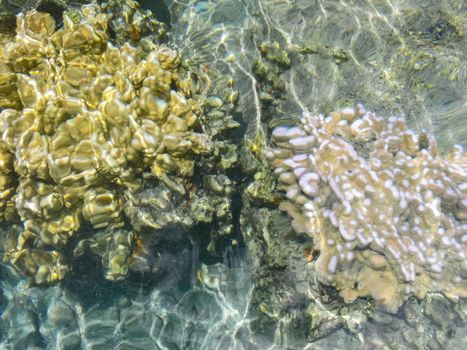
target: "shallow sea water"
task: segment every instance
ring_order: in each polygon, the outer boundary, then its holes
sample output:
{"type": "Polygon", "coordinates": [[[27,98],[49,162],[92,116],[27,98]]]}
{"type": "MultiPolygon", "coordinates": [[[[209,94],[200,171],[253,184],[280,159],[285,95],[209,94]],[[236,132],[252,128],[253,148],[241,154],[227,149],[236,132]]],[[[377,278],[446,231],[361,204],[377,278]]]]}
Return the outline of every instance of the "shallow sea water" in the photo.
{"type": "MultiPolygon", "coordinates": [[[[457,142],[467,148],[466,63],[466,5],[464,1],[396,0],[167,0],[164,5],[146,0],[141,5],[159,13],[159,19],[169,21],[171,45],[213,72],[213,85],[224,85],[232,77],[240,96],[237,118],[246,126],[246,139],[267,131],[267,126],[297,119],[304,110],[324,113],[358,103],[382,115],[403,115],[415,130],[426,129],[435,135],[444,150],[457,142]],[[301,56],[284,75],[287,88],[273,115],[264,117],[252,64],[260,57],[258,45],[275,41],[287,48],[308,46],[313,48],[314,53],[301,56]]],[[[47,288],[27,287],[27,282],[8,265],[0,265],[0,349],[195,349],[434,349],[467,349],[467,309],[465,300],[454,303],[438,295],[431,295],[424,301],[411,300],[395,315],[376,310],[368,316],[358,307],[336,313],[310,291],[309,299],[314,299],[320,314],[320,326],[315,328],[314,319],[303,319],[303,308],[295,308],[279,317],[262,308],[254,299],[257,282],[255,259],[246,248],[234,252],[227,250],[222,258],[213,261],[195,246],[185,246],[182,251],[164,256],[170,271],[156,283],[137,279],[120,283],[105,282],[95,260],[84,262],[73,276],[60,285],[47,288]]]]}

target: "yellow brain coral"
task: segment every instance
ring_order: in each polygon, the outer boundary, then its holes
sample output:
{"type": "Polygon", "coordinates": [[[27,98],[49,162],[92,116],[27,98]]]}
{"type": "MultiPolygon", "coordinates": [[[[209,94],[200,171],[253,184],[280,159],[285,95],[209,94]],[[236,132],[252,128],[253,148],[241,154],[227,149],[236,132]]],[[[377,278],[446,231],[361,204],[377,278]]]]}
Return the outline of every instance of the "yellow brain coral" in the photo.
{"type": "Polygon", "coordinates": [[[97,5],[84,6],[77,15],[64,14],[63,27],[59,29],[50,14],[34,12],[18,16],[16,37],[8,41],[0,51],[0,143],[0,217],[13,218],[16,210],[24,224],[24,231],[18,239],[16,247],[5,252],[5,258],[24,272],[35,277],[36,283],[45,283],[61,279],[67,270],[59,252],[85,221],[97,228],[122,226],[122,209],[126,190],[138,188],[141,180],[137,175],[148,169],[171,190],[184,194],[185,178],[193,176],[194,164],[193,156],[207,154],[213,149],[210,139],[201,132],[198,118],[203,100],[197,97],[196,76],[184,66],[178,53],[170,48],[148,41],[141,45],[124,44],[118,47],[111,43],[108,28],[109,16],[102,13],[97,5]]]}
{"type": "Polygon", "coordinates": [[[350,302],[360,296],[370,296],[391,311],[396,311],[405,299],[412,295],[422,298],[429,292],[441,292],[451,297],[467,297],[467,154],[457,145],[444,159],[440,156],[435,139],[424,132],[418,135],[408,128],[403,118],[392,117],[387,120],[360,108],[356,110],[348,109],[332,113],[328,117],[305,114],[297,127],[278,127],[273,131],[272,139],[276,146],[267,155],[275,169],[281,187],[286,193],[286,200],[279,206],[293,218],[293,228],[312,237],[320,255],[316,262],[317,275],[322,282],[336,287],[345,301],[350,302]]]}

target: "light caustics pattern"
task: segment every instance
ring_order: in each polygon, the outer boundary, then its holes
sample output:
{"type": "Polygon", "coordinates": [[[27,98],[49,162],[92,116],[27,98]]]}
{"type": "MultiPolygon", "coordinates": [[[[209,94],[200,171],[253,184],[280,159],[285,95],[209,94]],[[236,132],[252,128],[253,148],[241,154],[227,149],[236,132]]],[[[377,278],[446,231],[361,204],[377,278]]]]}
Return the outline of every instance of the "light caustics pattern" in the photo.
{"type": "Polygon", "coordinates": [[[250,326],[251,319],[247,317],[250,306],[253,284],[247,267],[243,263],[229,268],[223,264],[201,265],[197,283],[190,288],[180,288],[180,284],[191,278],[184,271],[187,267],[190,271],[191,253],[184,251],[172,260],[175,265],[170,276],[162,280],[158,287],[148,292],[129,285],[125,286],[126,292],[118,291],[110,293],[108,289],[95,284],[91,293],[85,297],[76,295],[58,286],[46,288],[27,288],[10,267],[1,266],[2,282],[2,316],[0,320],[1,348],[23,349],[27,348],[70,349],[184,349],[251,349],[255,347],[250,326]]]}
{"type": "Polygon", "coordinates": [[[462,121],[466,114],[465,99],[465,64],[464,60],[466,41],[463,31],[462,1],[437,2],[433,1],[299,1],[276,0],[242,1],[238,0],[206,1],[174,0],[170,5],[175,19],[173,35],[182,50],[195,54],[211,71],[220,70],[219,80],[226,76],[233,77],[240,92],[240,109],[252,135],[261,127],[261,108],[255,79],[251,73],[252,62],[260,57],[257,47],[263,42],[278,41],[285,50],[305,52],[296,56],[289,71],[284,74],[288,93],[280,107],[282,113],[299,115],[303,109],[324,113],[336,110],[356,101],[362,103],[369,109],[384,115],[405,115],[411,127],[418,131],[424,128],[436,135],[443,150],[456,142],[465,145],[466,123],[462,121]]]}
{"type": "MultiPolygon", "coordinates": [[[[455,143],[465,142],[465,68],[463,57],[466,44],[459,15],[463,1],[348,1],[220,0],[168,0],[172,18],[171,42],[186,56],[208,73],[213,89],[229,85],[231,78],[240,94],[239,111],[248,128],[247,138],[258,132],[267,133],[256,79],[252,71],[253,62],[260,58],[259,46],[265,42],[279,42],[292,58],[292,65],[281,77],[286,83],[286,93],[278,103],[277,115],[299,119],[304,111],[328,113],[359,101],[379,115],[389,116],[394,114],[406,116],[409,126],[420,134],[422,127],[435,135],[442,151],[455,143]]],[[[199,267],[198,283],[189,279],[198,267],[186,262],[191,260],[191,252],[182,251],[172,260],[165,258],[173,270],[153,290],[132,294],[129,288],[123,292],[114,285],[100,289],[96,286],[86,302],[59,287],[28,288],[9,266],[1,266],[0,324],[1,348],[100,349],[104,348],[189,349],[302,349],[410,347],[441,349],[442,344],[460,348],[467,341],[460,330],[466,318],[465,303],[452,304],[437,295],[428,295],[425,302],[407,302],[398,315],[376,312],[367,318],[364,308],[369,302],[358,299],[348,307],[353,312],[336,312],[329,300],[323,300],[318,284],[308,279],[301,279],[299,300],[307,306],[294,313],[275,314],[254,300],[255,286],[246,261],[229,269],[226,264],[199,267]],[[257,329],[268,330],[260,334],[257,329]]],[[[311,273],[303,261],[296,259],[293,271],[311,273]]],[[[286,300],[294,286],[288,285],[277,299],[286,300]]],[[[334,268],[329,261],[322,266],[334,268]]]]}

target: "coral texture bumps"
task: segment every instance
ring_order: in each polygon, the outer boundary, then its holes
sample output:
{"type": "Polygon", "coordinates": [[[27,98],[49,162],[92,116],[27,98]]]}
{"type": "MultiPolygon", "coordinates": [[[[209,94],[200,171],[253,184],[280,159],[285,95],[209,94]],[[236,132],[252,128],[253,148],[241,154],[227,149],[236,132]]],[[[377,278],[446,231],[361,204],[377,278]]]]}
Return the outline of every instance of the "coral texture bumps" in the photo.
{"type": "MultiPolygon", "coordinates": [[[[96,5],[90,5],[63,15],[63,26],[59,29],[51,15],[34,11],[18,16],[16,37],[2,38],[0,57],[0,219],[12,220],[18,215],[25,227],[11,246],[7,247],[4,258],[39,284],[61,280],[69,268],[62,258],[62,250],[85,222],[94,229],[121,228],[124,224],[124,209],[130,206],[127,194],[138,189],[143,181],[143,172],[149,173],[173,192],[182,196],[186,193],[185,185],[194,172],[195,158],[211,153],[214,147],[198,121],[205,99],[198,95],[198,78],[184,64],[178,53],[164,45],[150,40],[133,43],[117,44],[111,40],[110,17],[96,5]]],[[[117,267],[106,274],[109,279],[120,279],[124,273],[134,243],[129,233],[118,244],[111,265],[117,267]]],[[[137,28],[142,19],[132,12],[125,27],[137,28]]]]}
{"type": "Polygon", "coordinates": [[[370,296],[389,311],[395,311],[411,294],[421,298],[428,292],[441,292],[450,297],[467,297],[467,153],[457,144],[443,158],[433,137],[425,132],[417,134],[408,128],[404,119],[400,117],[383,118],[360,107],[356,109],[343,109],[327,116],[304,113],[298,126],[278,127],[272,133],[273,147],[266,153],[278,177],[279,186],[285,193],[285,199],[279,206],[292,217],[292,225],[297,232],[309,235],[320,252],[315,267],[320,281],[337,288],[347,303],[361,296],[370,296]]]}

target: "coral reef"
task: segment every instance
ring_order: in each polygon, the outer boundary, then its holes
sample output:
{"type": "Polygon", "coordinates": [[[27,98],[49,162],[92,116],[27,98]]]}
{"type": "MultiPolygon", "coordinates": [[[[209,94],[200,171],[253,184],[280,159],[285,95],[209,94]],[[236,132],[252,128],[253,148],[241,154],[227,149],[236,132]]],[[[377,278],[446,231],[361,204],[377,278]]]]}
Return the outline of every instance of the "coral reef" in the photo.
{"type": "MultiPolygon", "coordinates": [[[[33,11],[18,16],[16,37],[6,40],[0,52],[0,134],[0,217],[13,221],[18,214],[24,224],[24,231],[18,236],[16,246],[8,248],[3,257],[40,284],[53,282],[62,279],[68,268],[62,252],[69,248],[69,241],[85,238],[76,234],[83,225],[106,233],[95,236],[109,243],[101,253],[108,271],[106,277],[115,281],[126,275],[133,251],[137,248],[138,229],[132,228],[130,219],[134,216],[135,193],[148,183],[166,193],[162,198],[174,208],[194,195],[197,189],[190,180],[194,176],[197,158],[210,157],[205,163],[214,171],[218,170],[213,159],[219,159],[220,168],[225,170],[235,162],[235,146],[215,139],[214,135],[238,126],[226,112],[226,105],[221,97],[206,98],[202,91],[202,81],[184,62],[183,58],[174,50],[158,42],[163,36],[163,27],[148,15],[140,13],[133,2],[125,1],[121,8],[127,14],[118,20],[96,5],[89,5],[63,14],[63,28],[57,29],[55,19],[49,14],[33,11]],[[224,127],[215,131],[208,125],[213,113],[224,127]],[[141,37],[152,30],[156,32],[151,39],[141,37]],[[110,26],[116,32],[114,41],[111,37],[110,26]],[[230,160],[226,161],[223,156],[227,151],[230,160]],[[209,116],[200,118],[206,112],[209,116]]],[[[204,193],[216,193],[224,202],[224,218],[229,211],[230,200],[222,186],[229,185],[228,179],[213,179],[201,187],[204,193]]],[[[162,228],[175,221],[168,218],[163,224],[155,225],[146,221],[145,227],[162,228]]],[[[103,246],[95,242],[77,247],[76,253],[82,253],[83,246],[103,246]]],[[[117,1],[106,5],[109,11],[118,6],[117,1]]]]}
{"type": "Polygon", "coordinates": [[[262,91],[260,95],[260,99],[265,105],[274,103],[274,97],[279,97],[281,92],[282,94],[285,89],[285,84],[279,77],[283,72],[285,70],[289,69],[291,64],[291,60],[289,57],[288,52],[281,48],[280,44],[277,42],[270,43],[264,42],[258,48],[262,58],[257,60],[253,64],[252,71],[257,79],[262,91]]]}
{"type": "MultiPolygon", "coordinates": [[[[185,195],[171,188],[146,170],[134,172],[135,186],[108,183],[118,194],[97,184],[77,204],[79,229],[71,234],[64,247],[43,243],[42,238],[29,237],[23,262],[42,257],[40,264],[57,264],[43,251],[57,250],[67,276],[57,287],[26,286],[28,281],[8,264],[0,264],[0,348],[174,348],[204,349],[215,343],[219,348],[338,349],[452,349],[466,344],[467,298],[454,303],[439,294],[429,294],[423,301],[411,297],[394,316],[376,308],[370,298],[360,298],[351,304],[343,303],[335,288],[317,283],[315,266],[319,254],[310,237],[293,232],[288,214],[277,209],[283,194],[274,190],[276,179],[263,155],[268,139],[266,130],[282,125],[295,125],[297,116],[303,109],[333,111],[358,99],[384,115],[403,114],[419,129],[421,125],[436,134],[441,149],[452,142],[465,142],[465,113],[462,22],[460,1],[409,0],[381,1],[320,1],[319,6],[313,1],[226,0],[138,0],[142,7],[158,12],[163,1],[171,8],[170,47],[177,47],[182,64],[199,77],[208,74],[210,87],[230,87],[235,76],[235,90],[226,99],[220,91],[206,101],[207,113],[199,113],[193,130],[210,136],[211,152],[194,157],[193,175],[181,180],[185,195]],[[226,101],[238,104],[236,117],[243,121],[240,136],[244,142],[225,142],[231,125],[230,112],[216,108],[226,101]],[[247,257],[226,254],[222,265],[203,249],[211,238],[210,251],[247,250],[247,257]],[[104,265],[107,279],[114,280],[130,275],[120,283],[105,282],[99,260],[104,265]]],[[[150,52],[153,46],[145,34],[164,36],[164,30],[127,0],[98,1],[106,16],[110,43],[119,49],[128,42],[150,52]]],[[[24,226],[17,218],[16,191],[23,178],[14,169],[15,155],[2,144],[0,154],[2,158],[0,211],[8,222],[0,224],[1,249],[14,253],[24,226]]],[[[0,32],[15,32],[15,14],[32,7],[51,14],[61,27],[63,7],[43,8],[43,3],[74,3],[88,0],[0,0],[0,32]],[[2,9],[16,2],[19,6],[3,18],[2,9]]],[[[18,102],[16,78],[3,70],[0,74],[0,98],[18,102]]],[[[74,11],[69,16],[76,25],[83,21],[81,13],[74,11]]],[[[1,56],[12,38],[0,37],[1,56]]],[[[30,177],[28,186],[35,190],[36,177],[30,177]]],[[[20,104],[8,107],[21,113],[24,107],[20,104]]],[[[57,198],[49,197],[52,208],[57,198]]],[[[54,181],[41,181],[53,187],[54,181]]]]}
{"type": "Polygon", "coordinates": [[[266,152],[275,170],[281,188],[286,192],[286,199],[279,206],[293,218],[292,225],[296,232],[313,237],[314,247],[321,252],[315,264],[318,279],[323,283],[337,288],[346,302],[351,302],[361,296],[370,296],[389,311],[396,311],[411,294],[422,298],[429,292],[441,292],[449,297],[467,297],[466,233],[467,203],[467,156],[461,146],[456,146],[443,159],[432,136],[423,131],[418,135],[408,128],[403,118],[391,116],[388,120],[364,110],[360,105],[357,109],[344,109],[327,116],[313,116],[305,112],[299,126],[277,127],[272,134],[272,140],[276,146],[266,152]]]}
{"type": "Polygon", "coordinates": [[[73,0],[19,0],[21,1],[13,0],[2,0],[0,3],[0,33],[5,34],[14,34],[15,29],[16,17],[21,12],[25,13],[34,9],[38,11],[43,11],[51,14],[54,18],[58,18],[65,9],[68,3],[77,2],[73,0]]]}

